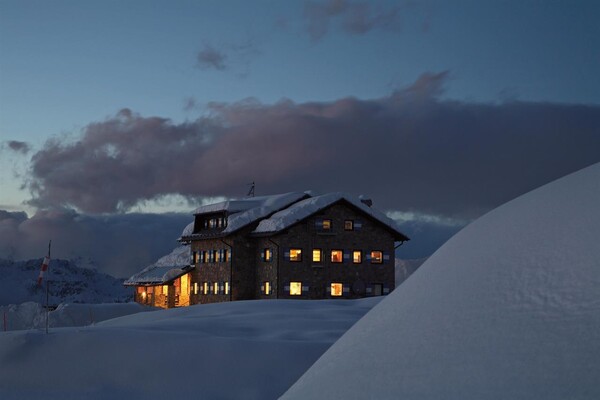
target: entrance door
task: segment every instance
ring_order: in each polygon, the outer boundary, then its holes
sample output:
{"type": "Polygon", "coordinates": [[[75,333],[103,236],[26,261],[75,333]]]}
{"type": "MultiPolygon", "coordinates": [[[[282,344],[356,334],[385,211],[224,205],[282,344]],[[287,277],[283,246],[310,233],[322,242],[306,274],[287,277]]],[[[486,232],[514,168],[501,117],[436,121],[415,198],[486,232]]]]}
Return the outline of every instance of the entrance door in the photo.
{"type": "Polygon", "coordinates": [[[379,296],[383,295],[383,284],[373,284],[373,295],[375,296],[379,296]]]}

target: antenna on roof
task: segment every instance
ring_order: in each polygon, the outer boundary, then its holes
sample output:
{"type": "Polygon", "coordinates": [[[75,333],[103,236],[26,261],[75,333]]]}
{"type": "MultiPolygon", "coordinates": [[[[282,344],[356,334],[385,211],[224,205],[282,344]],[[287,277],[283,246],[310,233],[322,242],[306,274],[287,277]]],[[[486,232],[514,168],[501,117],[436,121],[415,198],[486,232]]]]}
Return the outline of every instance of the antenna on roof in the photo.
{"type": "Polygon", "coordinates": [[[251,186],[249,191],[247,195],[247,197],[255,197],[255,183],[254,181],[249,185],[251,186]]]}

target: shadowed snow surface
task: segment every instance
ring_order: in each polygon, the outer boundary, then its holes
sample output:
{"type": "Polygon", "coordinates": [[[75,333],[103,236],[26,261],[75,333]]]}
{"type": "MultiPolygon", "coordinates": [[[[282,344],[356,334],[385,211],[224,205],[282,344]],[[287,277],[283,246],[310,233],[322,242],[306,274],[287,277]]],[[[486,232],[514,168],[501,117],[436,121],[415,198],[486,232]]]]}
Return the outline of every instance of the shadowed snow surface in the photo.
{"type": "Polygon", "coordinates": [[[83,328],[53,328],[47,336],[41,330],[0,332],[0,399],[154,399],[187,398],[210,399],[274,399],[281,395],[323,352],[353,324],[378,302],[380,298],[357,300],[304,301],[290,300],[247,301],[204,305],[136,314],[114,319],[83,328]]]}
{"type": "Polygon", "coordinates": [[[287,399],[335,398],[368,399],[600,399],[600,189],[600,164],[596,164],[531,192],[492,211],[461,231],[434,254],[403,284],[356,324],[322,356],[282,398],[287,399]]]}

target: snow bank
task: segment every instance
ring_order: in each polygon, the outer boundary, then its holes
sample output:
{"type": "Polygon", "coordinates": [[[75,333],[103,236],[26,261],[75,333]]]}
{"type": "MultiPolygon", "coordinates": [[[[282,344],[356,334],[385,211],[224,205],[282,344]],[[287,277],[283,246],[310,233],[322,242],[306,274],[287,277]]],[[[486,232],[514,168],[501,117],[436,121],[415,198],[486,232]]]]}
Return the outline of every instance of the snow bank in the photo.
{"type": "MultiPolygon", "coordinates": [[[[110,319],[145,311],[151,311],[157,309],[134,303],[83,304],[62,303],[56,309],[48,313],[48,325],[52,328],[61,327],[84,326],[110,319]]],[[[0,331],[5,331],[35,329],[45,329],[46,323],[46,309],[39,303],[31,302],[27,302],[19,305],[14,305],[0,306],[0,331]]]]}
{"type": "Polygon", "coordinates": [[[1,400],[22,399],[161,399],[174,397],[212,399],[276,399],[344,332],[378,302],[380,297],[360,300],[334,300],[312,301],[283,300],[247,301],[194,306],[148,313],[140,313],[106,321],[88,327],[54,329],[47,335],[40,331],[0,332],[0,396],[1,400]]]}
{"type": "Polygon", "coordinates": [[[282,398],[287,399],[331,398],[472,399],[600,399],[600,244],[600,163],[529,193],[490,212],[458,233],[423,264],[409,279],[362,319],[325,353],[282,398]]]}

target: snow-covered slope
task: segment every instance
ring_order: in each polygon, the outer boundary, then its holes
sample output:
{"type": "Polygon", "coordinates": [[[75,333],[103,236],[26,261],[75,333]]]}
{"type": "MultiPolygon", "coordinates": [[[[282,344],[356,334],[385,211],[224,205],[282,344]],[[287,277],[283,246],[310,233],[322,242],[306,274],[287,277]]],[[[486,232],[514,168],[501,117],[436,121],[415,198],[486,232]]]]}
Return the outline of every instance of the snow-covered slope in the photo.
{"type": "Polygon", "coordinates": [[[312,301],[280,300],[247,301],[202,305],[130,315],[82,328],[55,328],[47,335],[41,330],[0,332],[0,400],[23,399],[109,399],[114,400],[182,398],[189,399],[224,399],[267,400],[277,398],[341,335],[382,298],[357,300],[334,300],[312,301]]]}
{"type": "Polygon", "coordinates": [[[600,399],[600,169],[599,163],[531,192],[492,211],[458,233],[433,255],[410,278],[355,325],[318,360],[282,398],[288,399],[335,398],[359,399],[600,399]]]}
{"type": "MultiPolygon", "coordinates": [[[[49,292],[49,298],[50,304],[69,303],[97,303],[124,302],[132,300],[132,290],[123,287],[123,280],[111,276],[92,269],[78,267],[74,262],[67,260],[54,259],[50,261],[49,270],[43,279],[52,281],[49,292]]],[[[36,259],[24,261],[13,261],[0,259],[0,305],[17,304],[31,301],[45,304],[46,298],[45,287],[38,287],[36,282],[43,259],[36,259]]]]}

